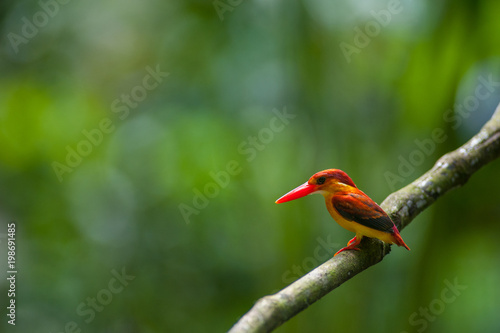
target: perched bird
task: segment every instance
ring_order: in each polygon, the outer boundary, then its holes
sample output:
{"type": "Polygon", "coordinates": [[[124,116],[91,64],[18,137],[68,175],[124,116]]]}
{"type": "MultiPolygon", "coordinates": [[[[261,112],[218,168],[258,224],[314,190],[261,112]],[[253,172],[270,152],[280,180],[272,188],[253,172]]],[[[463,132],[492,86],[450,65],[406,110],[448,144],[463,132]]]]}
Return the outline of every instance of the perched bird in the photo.
{"type": "Polygon", "coordinates": [[[397,228],[393,222],[383,209],[364,193],[358,189],[350,177],[344,171],[337,169],[328,169],[315,174],[305,183],[289,192],[277,200],[277,204],[297,199],[313,193],[321,193],[325,198],[327,208],[333,218],[339,225],[348,230],[356,233],[356,236],[347,243],[347,246],[336,252],[334,256],[345,250],[360,250],[355,247],[359,244],[364,236],[376,238],[390,244],[395,244],[399,246],[403,246],[408,250],[410,250],[401,237],[397,228]]]}

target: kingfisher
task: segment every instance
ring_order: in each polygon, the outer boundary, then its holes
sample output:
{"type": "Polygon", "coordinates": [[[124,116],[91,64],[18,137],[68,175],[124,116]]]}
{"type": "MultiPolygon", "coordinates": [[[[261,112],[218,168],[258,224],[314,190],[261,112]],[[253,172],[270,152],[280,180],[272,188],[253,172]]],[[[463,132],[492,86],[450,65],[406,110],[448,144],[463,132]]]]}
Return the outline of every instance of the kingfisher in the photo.
{"type": "Polygon", "coordinates": [[[276,200],[277,204],[286,202],[301,198],[307,195],[315,193],[319,193],[324,196],[326,205],[329,212],[333,219],[342,227],[356,234],[356,236],[349,241],[346,246],[336,252],[334,256],[346,250],[359,250],[358,246],[364,236],[378,239],[386,243],[405,247],[408,251],[410,249],[403,240],[395,224],[384,210],[362,191],[358,189],[352,180],[344,171],[337,169],[328,169],[316,173],[305,183],[292,190],[276,200]]]}

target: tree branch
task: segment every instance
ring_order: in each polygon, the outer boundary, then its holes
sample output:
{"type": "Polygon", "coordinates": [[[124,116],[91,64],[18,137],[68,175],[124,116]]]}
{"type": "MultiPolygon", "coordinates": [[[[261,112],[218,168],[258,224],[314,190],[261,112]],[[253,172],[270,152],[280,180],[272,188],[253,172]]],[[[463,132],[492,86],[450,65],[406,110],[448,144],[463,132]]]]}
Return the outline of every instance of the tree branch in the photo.
{"type": "MultiPolygon", "coordinates": [[[[362,251],[345,251],[334,257],[279,292],[262,298],[231,328],[230,333],[251,332],[270,332],[357,274],[382,260],[390,251],[390,246],[378,240],[365,237],[362,241],[362,251]]],[[[409,224],[415,217],[439,198],[449,191],[465,184],[474,172],[500,156],[500,103],[492,117],[474,137],[458,149],[442,156],[431,169],[412,183],[388,196],[381,205],[401,230],[409,224]]]]}

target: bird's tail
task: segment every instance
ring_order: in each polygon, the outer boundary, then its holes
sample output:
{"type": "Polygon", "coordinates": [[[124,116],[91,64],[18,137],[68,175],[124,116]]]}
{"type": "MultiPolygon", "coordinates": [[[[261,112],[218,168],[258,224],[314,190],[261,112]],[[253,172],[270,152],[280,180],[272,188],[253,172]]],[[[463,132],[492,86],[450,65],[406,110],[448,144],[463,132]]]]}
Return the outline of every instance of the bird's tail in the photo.
{"type": "Polygon", "coordinates": [[[409,250],[411,249],[406,245],[401,236],[396,226],[393,226],[393,230],[394,242],[396,245],[405,247],[408,251],[409,250]]]}

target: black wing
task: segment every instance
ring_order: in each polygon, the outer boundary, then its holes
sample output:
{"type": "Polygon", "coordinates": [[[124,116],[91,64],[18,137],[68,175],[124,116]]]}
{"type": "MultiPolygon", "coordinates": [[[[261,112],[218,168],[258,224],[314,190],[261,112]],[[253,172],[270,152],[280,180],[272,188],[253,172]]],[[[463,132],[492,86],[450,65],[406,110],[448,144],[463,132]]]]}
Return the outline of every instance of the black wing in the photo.
{"type": "Polygon", "coordinates": [[[350,221],[355,222],[367,227],[381,231],[392,233],[392,229],[394,225],[393,221],[389,217],[376,203],[363,193],[344,193],[346,192],[333,195],[332,202],[333,206],[341,216],[350,221]]]}

